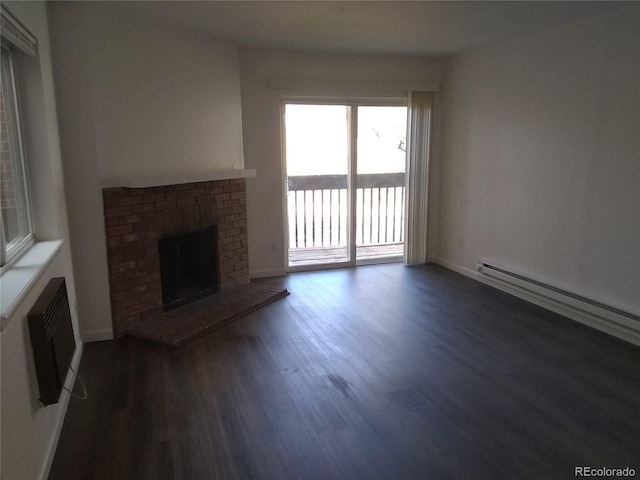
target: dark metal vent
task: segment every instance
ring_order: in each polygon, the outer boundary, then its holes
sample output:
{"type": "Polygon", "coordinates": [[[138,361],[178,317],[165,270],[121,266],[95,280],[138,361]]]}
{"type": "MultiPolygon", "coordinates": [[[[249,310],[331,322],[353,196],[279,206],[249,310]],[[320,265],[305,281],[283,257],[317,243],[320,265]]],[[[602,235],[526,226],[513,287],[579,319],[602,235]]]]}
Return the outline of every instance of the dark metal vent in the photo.
{"type": "Polygon", "coordinates": [[[75,351],[75,343],[65,280],[62,276],[51,279],[35,303],[28,315],[28,323],[40,393],[40,401],[45,405],[57,403],[75,351]]]}

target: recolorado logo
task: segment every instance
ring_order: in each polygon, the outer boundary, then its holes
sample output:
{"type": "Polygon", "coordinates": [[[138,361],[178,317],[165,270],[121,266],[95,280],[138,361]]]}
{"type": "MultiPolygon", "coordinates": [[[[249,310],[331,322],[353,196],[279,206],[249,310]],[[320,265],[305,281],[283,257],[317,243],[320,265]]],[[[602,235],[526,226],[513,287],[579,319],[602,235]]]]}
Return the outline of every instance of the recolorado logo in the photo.
{"type": "Polygon", "coordinates": [[[577,477],[635,477],[636,473],[635,469],[630,467],[620,468],[606,468],[608,467],[595,468],[588,466],[576,466],[573,474],[577,477]]]}

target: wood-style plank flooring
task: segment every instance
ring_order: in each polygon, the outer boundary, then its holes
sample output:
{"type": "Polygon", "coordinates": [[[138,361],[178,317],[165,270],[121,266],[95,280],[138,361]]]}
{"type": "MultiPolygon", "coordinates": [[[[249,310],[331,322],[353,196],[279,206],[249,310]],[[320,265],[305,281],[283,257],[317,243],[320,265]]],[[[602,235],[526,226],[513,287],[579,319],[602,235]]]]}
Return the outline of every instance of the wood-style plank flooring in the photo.
{"type": "Polygon", "coordinates": [[[640,349],[437,266],[408,267],[394,264],[294,274],[264,282],[289,288],[291,295],[183,348],[174,351],[132,339],[86,345],[80,369],[90,394],[87,401],[71,400],[49,479],[72,480],[154,479],[574,479],[574,466],[633,467],[640,476],[640,349]]]}

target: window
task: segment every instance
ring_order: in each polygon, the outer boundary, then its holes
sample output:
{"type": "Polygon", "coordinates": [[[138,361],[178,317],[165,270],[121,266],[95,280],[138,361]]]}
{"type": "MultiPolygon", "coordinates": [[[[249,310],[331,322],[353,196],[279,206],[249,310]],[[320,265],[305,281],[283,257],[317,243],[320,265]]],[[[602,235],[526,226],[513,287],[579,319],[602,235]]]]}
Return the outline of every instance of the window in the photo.
{"type": "Polygon", "coordinates": [[[26,182],[26,178],[21,136],[18,107],[11,51],[3,46],[1,55],[0,120],[1,125],[0,158],[0,232],[2,243],[1,259],[3,266],[13,258],[32,241],[32,234],[26,182]]]}
{"type": "Polygon", "coordinates": [[[0,246],[0,265],[4,266],[33,243],[33,239],[24,154],[21,127],[19,105],[14,67],[15,43],[10,41],[11,36],[5,35],[5,31],[12,33],[15,29],[7,28],[7,15],[3,7],[2,16],[1,77],[0,90],[0,246]]]}

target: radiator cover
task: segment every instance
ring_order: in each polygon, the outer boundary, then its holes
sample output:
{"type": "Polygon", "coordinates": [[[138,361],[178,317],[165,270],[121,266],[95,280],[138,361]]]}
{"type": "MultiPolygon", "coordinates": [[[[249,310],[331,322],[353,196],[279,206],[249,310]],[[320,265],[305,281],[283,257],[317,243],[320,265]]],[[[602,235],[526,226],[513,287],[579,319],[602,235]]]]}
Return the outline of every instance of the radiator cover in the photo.
{"type": "Polygon", "coordinates": [[[28,323],[40,395],[40,402],[46,406],[58,402],[75,350],[75,341],[71,319],[65,280],[62,276],[51,279],[33,306],[28,315],[28,323]]]}

